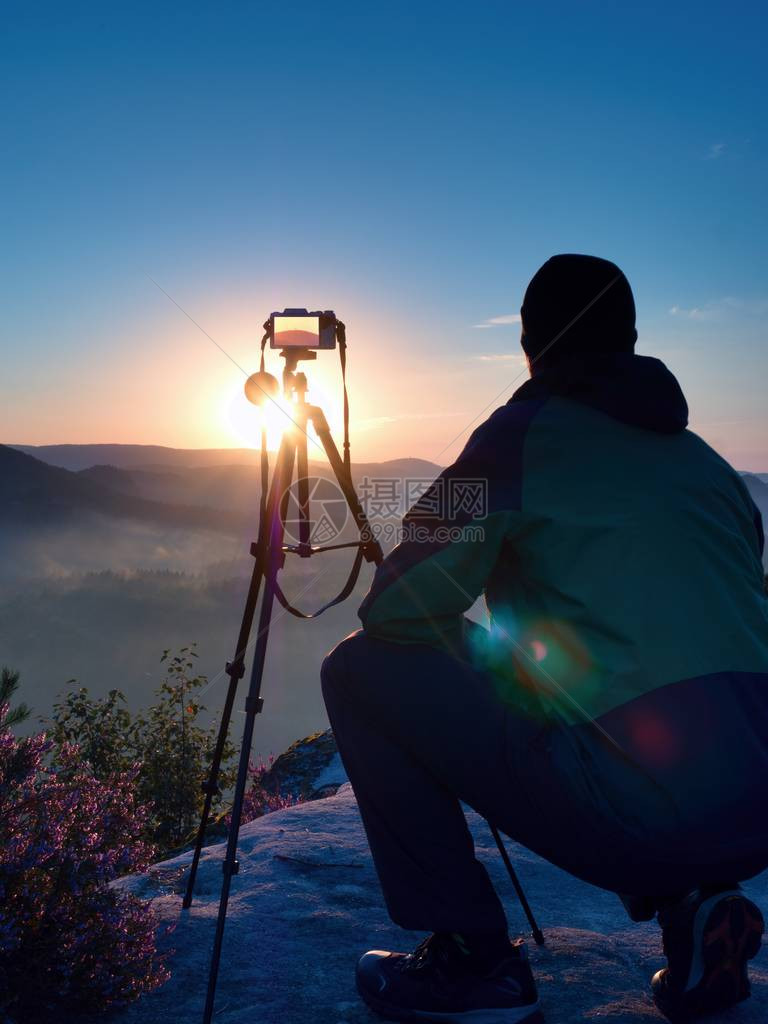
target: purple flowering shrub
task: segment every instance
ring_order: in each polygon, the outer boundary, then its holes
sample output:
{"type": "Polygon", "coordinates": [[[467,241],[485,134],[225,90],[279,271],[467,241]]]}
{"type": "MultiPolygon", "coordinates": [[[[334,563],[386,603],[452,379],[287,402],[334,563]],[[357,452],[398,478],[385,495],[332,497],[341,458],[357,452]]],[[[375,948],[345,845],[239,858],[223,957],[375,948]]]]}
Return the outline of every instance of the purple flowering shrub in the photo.
{"type": "MultiPolygon", "coordinates": [[[[274,762],[274,756],[270,756],[267,762],[260,758],[257,763],[250,759],[248,774],[249,782],[244,797],[241,819],[241,825],[274,811],[289,807],[298,802],[294,797],[280,794],[279,783],[269,781],[268,774],[274,762]]],[[[226,820],[228,825],[232,815],[228,815],[226,820]]]]}
{"type": "MultiPolygon", "coordinates": [[[[84,761],[88,761],[96,778],[102,779],[138,764],[137,789],[140,800],[150,809],[144,817],[145,836],[157,849],[160,860],[170,856],[194,838],[203,808],[204,794],[200,783],[208,776],[218,730],[215,724],[205,729],[199,724],[204,708],[197,692],[205,686],[207,677],[194,673],[194,661],[198,656],[193,644],[172,655],[167,649],[160,660],[166,666],[166,675],[156,694],[157,699],[151,707],[133,714],[128,709],[124,695],[113,688],[106,697],[93,698],[86,688],[71,690],[54,706],[52,719],[48,724],[53,743],[51,761],[59,764],[61,748],[75,742],[84,761]]],[[[225,792],[235,779],[230,764],[235,748],[226,739],[219,777],[219,788],[225,792]]],[[[217,794],[213,801],[214,811],[221,805],[221,795],[217,794]]]]}
{"type": "Polygon", "coordinates": [[[0,705],[0,1024],[43,1024],[68,1018],[69,1014],[94,1012],[121,1007],[164,982],[170,975],[156,945],[156,916],[151,907],[131,894],[110,888],[108,883],[119,875],[147,868],[154,850],[143,840],[147,810],[138,803],[135,790],[136,769],[118,772],[102,779],[95,778],[89,764],[80,758],[77,746],[64,745],[55,768],[44,766],[50,746],[44,733],[19,741],[7,727],[8,703],[0,705]]]}

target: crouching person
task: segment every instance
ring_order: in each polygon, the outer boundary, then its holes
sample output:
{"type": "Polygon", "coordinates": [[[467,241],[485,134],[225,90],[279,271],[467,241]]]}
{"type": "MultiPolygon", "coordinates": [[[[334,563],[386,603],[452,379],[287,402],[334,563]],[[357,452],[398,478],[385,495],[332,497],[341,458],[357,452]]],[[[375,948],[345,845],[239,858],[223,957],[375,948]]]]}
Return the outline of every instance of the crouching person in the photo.
{"type": "Polygon", "coordinates": [[[532,377],[472,435],[462,453],[404,519],[402,541],[380,566],[359,613],[364,628],[341,642],[324,661],[322,679],[327,711],[357,799],[389,914],[403,928],[429,933],[413,953],[370,951],[357,964],[358,991],[372,1009],[390,1020],[526,1022],[538,1014],[537,992],[521,939],[511,943],[503,907],[475,851],[461,806],[462,800],[513,839],[581,879],[620,894],[633,920],[659,919],[667,965],[651,981],[656,1005],[674,1021],[729,1007],[749,995],[747,964],[760,948],[764,919],[738,885],[768,866],[768,612],[761,558],[764,537],[760,517],[739,475],[687,427],[687,405],[676,380],[659,360],[634,354],[636,311],[628,281],[614,264],[587,256],[556,256],[538,270],[524,297],[522,342],[532,377]],[[483,593],[490,613],[490,630],[473,626],[463,615],[483,593]]]}

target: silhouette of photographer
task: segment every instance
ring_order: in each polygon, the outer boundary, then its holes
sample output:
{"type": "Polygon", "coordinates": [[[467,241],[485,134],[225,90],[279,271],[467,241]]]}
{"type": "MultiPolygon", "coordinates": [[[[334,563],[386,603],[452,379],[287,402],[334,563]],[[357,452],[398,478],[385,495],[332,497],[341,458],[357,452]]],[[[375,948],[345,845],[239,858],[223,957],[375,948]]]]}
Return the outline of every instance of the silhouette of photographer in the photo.
{"type": "Polygon", "coordinates": [[[653,998],[670,1020],[687,1019],[727,1007],[750,995],[746,964],[759,950],[764,920],[737,884],[768,867],[768,609],[761,558],[764,540],[761,518],[739,474],[687,426],[688,406],[676,379],[659,359],[635,354],[635,306],[629,281],[614,263],[586,255],[556,255],[537,270],[522,301],[522,344],[532,376],[474,432],[459,457],[405,517],[403,539],[382,563],[359,612],[363,628],[342,641],[326,658],[321,675],[327,710],[357,800],[390,916],[401,927],[430,933],[412,954],[371,950],[357,964],[358,991],[371,1009],[392,1020],[527,1021],[539,1012],[536,988],[522,940],[510,941],[503,907],[475,852],[460,803],[468,804],[511,838],[579,878],[621,895],[632,920],[659,919],[668,966],[652,979],[653,998]],[[447,497],[461,481],[485,482],[483,508],[452,507],[447,497]],[[490,615],[488,630],[472,624],[464,615],[482,593],[490,615]]]}

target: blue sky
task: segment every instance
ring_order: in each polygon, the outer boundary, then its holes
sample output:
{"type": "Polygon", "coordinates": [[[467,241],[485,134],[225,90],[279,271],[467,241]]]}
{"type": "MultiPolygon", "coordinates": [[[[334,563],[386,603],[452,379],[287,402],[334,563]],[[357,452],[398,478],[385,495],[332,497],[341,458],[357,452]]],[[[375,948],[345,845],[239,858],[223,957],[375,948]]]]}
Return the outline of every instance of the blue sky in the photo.
{"type": "MultiPolygon", "coordinates": [[[[259,325],[269,310],[287,305],[334,307],[349,325],[355,452],[361,457],[416,455],[444,462],[457,453],[469,421],[525,373],[517,357],[519,324],[487,321],[514,316],[531,273],[554,251],[603,254],[621,264],[636,291],[641,352],[659,354],[679,376],[690,400],[693,427],[741,468],[768,471],[766,222],[765,15],[756,5],[444,3],[327,4],[5,5],[2,69],[2,259],[0,321],[4,377],[2,440],[31,443],[115,441],[194,446],[236,446],[249,436],[238,405],[242,374],[149,280],[160,283],[243,367],[255,368],[259,325]]],[[[326,405],[333,402],[335,366],[327,360],[313,372],[326,405]]]]}

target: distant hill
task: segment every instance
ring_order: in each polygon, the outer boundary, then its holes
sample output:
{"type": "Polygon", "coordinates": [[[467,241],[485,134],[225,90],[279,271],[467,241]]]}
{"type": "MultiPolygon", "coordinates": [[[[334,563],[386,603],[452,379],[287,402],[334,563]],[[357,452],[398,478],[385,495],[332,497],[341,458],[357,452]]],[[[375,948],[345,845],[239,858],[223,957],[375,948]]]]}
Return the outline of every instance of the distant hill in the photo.
{"type": "MultiPolygon", "coordinates": [[[[178,449],[160,446],[96,444],[92,445],[0,446],[0,494],[17,503],[16,511],[30,522],[49,521],[73,513],[76,508],[90,508],[109,516],[135,519],[170,525],[237,532],[245,521],[252,521],[259,494],[258,452],[251,449],[178,449]]],[[[389,461],[353,463],[353,479],[358,490],[365,478],[433,479],[442,467],[427,460],[404,458],[389,461]]],[[[764,519],[768,520],[768,474],[742,473],[743,478],[764,519]]],[[[331,469],[325,461],[311,461],[310,474],[330,478],[331,469]]]]}
{"type": "MultiPolygon", "coordinates": [[[[109,507],[127,511],[133,507],[141,512],[140,519],[148,516],[158,521],[181,524],[177,509],[174,516],[167,512],[158,520],[159,509],[143,509],[117,498],[119,495],[158,504],[223,510],[232,516],[223,525],[237,525],[246,517],[251,519],[258,502],[260,483],[257,453],[250,449],[180,450],[156,446],[108,445],[63,445],[9,449],[23,454],[39,466],[59,474],[56,487],[77,488],[77,481],[92,494],[99,493],[101,503],[107,502],[106,493],[110,494],[109,507]],[[110,456],[116,460],[109,464],[104,461],[110,456]],[[87,462],[96,456],[100,461],[87,462]]],[[[442,467],[425,460],[405,458],[380,462],[353,463],[353,481],[359,489],[364,478],[433,479],[442,467]]],[[[327,478],[333,476],[330,466],[324,461],[310,461],[310,474],[327,478]]],[[[210,525],[204,517],[202,521],[188,525],[210,525]]],[[[223,521],[216,519],[212,528],[219,528],[223,521]]]]}
{"type": "Polygon", "coordinates": [[[746,484],[751,496],[761,512],[764,521],[768,529],[768,475],[762,474],[743,473],[742,476],[746,484]]]}
{"type": "MultiPolygon", "coordinates": [[[[157,465],[152,468],[125,468],[100,463],[75,471],[55,466],[13,447],[0,445],[0,580],[41,578],[110,568],[118,571],[153,570],[224,573],[236,565],[238,573],[249,564],[248,549],[257,529],[261,474],[256,464],[184,465],[157,465]]],[[[361,493],[364,478],[433,479],[440,467],[422,460],[404,459],[378,463],[360,463],[352,469],[355,485],[361,493]]],[[[96,450],[102,457],[111,446],[82,446],[86,452],[77,455],[78,446],[63,446],[70,451],[70,463],[77,466],[96,450]]],[[[309,472],[325,478],[331,475],[329,464],[312,462],[309,472]]],[[[350,518],[341,540],[353,540],[357,536],[350,518]]],[[[394,514],[405,512],[406,488],[399,483],[400,506],[394,514]]],[[[173,449],[150,448],[150,458],[161,452],[175,454],[173,449]]],[[[115,446],[133,451],[147,452],[146,446],[115,446]]]]}
{"type": "Polygon", "coordinates": [[[233,449],[182,449],[153,445],[115,444],[50,445],[34,446],[20,444],[11,446],[51,465],[75,471],[101,465],[107,465],[119,468],[169,467],[178,468],[239,464],[257,465],[258,453],[251,448],[233,449]]]}
{"type": "MultiPolygon", "coordinates": [[[[74,471],[100,467],[153,470],[162,469],[189,469],[231,466],[258,467],[260,455],[258,450],[251,448],[203,449],[178,449],[164,446],[117,444],[50,445],[37,446],[17,444],[10,446],[50,465],[74,471]]],[[[385,467],[391,472],[400,472],[404,470],[414,475],[435,475],[442,468],[426,460],[407,458],[378,462],[356,463],[353,458],[354,471],[360,475],[375,466],[377,471],[385,467]]]]}
{"type": "MultiPolygon", "coordinates": [[[[258,470],[259,452],[249,448],[217,449],[180,449],[150,445],[89,444],[81,445],[13,446],[15,450],[34,457],[37,462],[72,471],[80,480],[84,489],[86,484],[92,488],[87,499],[113,511],[109,514],[125,514],[180,523],[178,508],[173,513],[115,501],[115,494],[154,503],[197,507],[197,513],[187,508],[181,518],[186,522],[204,525],[203,520],[194,520],[203,508],[217,509],[231,513],[240,512],[233,521],[241,521],[244,515],[250,515],[258,499],[259,481],[258,470]],[[110,502],[106,497],[107,492],[113,494],[110,502]]],[[[402,458],[379,462],[353,462],[353,478],[358,488],[363,478],[389,477],[433,479],[443,467],[423,459],[402,458]]],[[[746,484],[764,516],[768,520],[768,473],[743,473],[746,484]]],[[[329,477],[332,473],[325,461],[311,461],[310,473],[329,477]]],[[[59,476],[57,486],[68,490],[77,485],[59,476]]],[[[220,528],[222,523],[218,520],[212,528],[220,528]]]]}
{"type": "MultiPolygon", "coordinates": [[[[92,474],[103,485],[127,494],[134,494],[153,501],[188,504],[224,509],[239,509],[245,514],[256,507],[260,490],[260,475],[257,465],[221,465],[190,468],[118,469],[111,467],[97,467],[80,471],[80,475],[92,474]]],[[[394,478],[401,481],[407,479],[433,479],[440,471],[440,467],[422,460],[403,459],[386,462],[353,464],[353,482],[360,491],[364,479],[394,478]]],[[[310,475],[331,479],[332,471],[327,463],[309,462],[310,475]]]]}
{"type": "Polygon", "coordinates": [[[756,474],[745,472],[741,474],[751,493],[758,496],[763,497],[768,496],[768,474],[756,474]]]}
{"type": "Polygon", "coordinates": [[[96,513],[111,518],[132,519],[177,527],[233,531],[240,527],[243,517],[241,513],[180,504],[166,504],[137,496],[135,484],[121,476],[119,471],[110,467],[99,467],[82,474],[50,465],[12,447],[0,445],[0,520],[26,527],[74,522],[85,513],[96,513]]]}
{"type": "Polygon", "coordinates": [[[76,472],[81,479],[95,482],[98,486],[123,493],[132,494],[139,494],[139,489],[131,473],[119,469],[110,465],[96,465],[76,472]]]}

